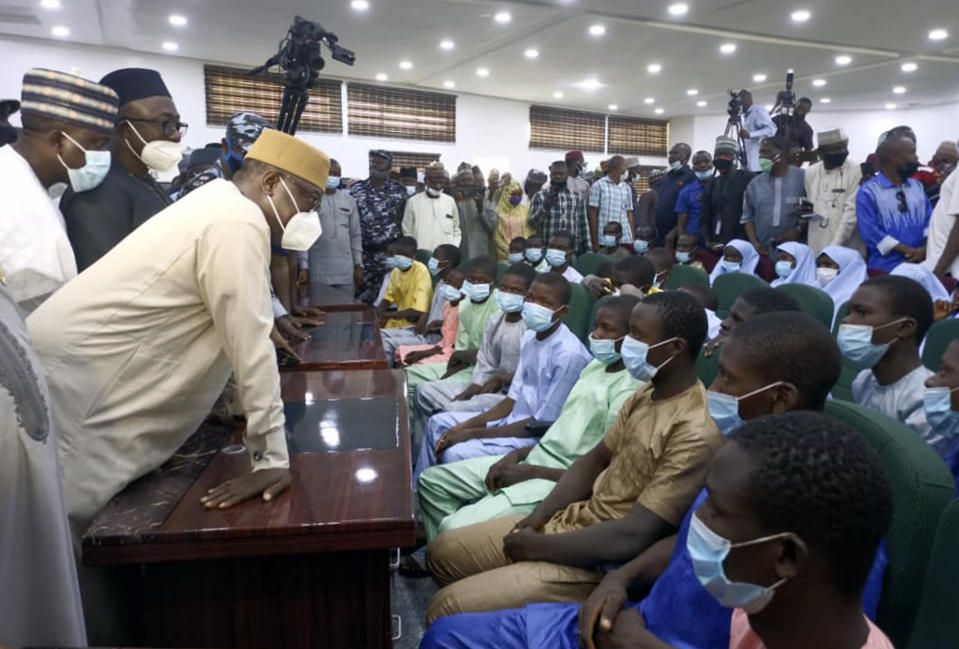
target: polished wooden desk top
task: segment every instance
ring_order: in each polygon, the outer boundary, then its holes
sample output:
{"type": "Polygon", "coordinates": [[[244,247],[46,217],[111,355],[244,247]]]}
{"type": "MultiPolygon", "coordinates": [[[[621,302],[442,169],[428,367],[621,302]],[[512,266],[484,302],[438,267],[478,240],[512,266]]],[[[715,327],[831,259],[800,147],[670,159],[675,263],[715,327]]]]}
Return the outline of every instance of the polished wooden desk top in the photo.
{"type": "Polygon", "coordinates": [[[351,295],[327,285],[311,285],[308,290],[302,290],[300,296],[300,306],[307,307],[316,307],[328,312],[343,311],[362,311],[368,308],[364,303],[356,299],[351,295]]]}
{"type": "MultiPolygon", "coordinates": [[[[249,469],[247,451],[231,454],[221,449],[230,442],[234,431],[224,426],[205,424],[166,465],[128,486],[102,510],[84,536],[83,560],[89,564],[146,563],[218,558],[390,548],[414,543],[411,483],[410,440],[407,409],[405,373],[392,370],[354,370],[282,375],[282,391],[286,403],[312,402],[335,408],[337,400],[392,398],[396,403],[396,425],[382,434],[393,441],[382,448],[329,452],[305,452],[291,456],[292,487],[270,503],[256,499],[226,510],[207,511],[198,502],[206,490],[249,469]]],[[[352,420],[342,423],[344,436],[358,423],[352,420]]]]}
{"type": "Polygon", "coordinates": [[[373,310],[364,307],[363,311],[328,312],[323,318],[325,322],[323,326],[305,330],[312,338],[293,347],[303,362],[293,366],[281,368],[281,372],[303,372],[348,369],[386,369],[388,364],[383,347],[378,324],[373,310]]]}

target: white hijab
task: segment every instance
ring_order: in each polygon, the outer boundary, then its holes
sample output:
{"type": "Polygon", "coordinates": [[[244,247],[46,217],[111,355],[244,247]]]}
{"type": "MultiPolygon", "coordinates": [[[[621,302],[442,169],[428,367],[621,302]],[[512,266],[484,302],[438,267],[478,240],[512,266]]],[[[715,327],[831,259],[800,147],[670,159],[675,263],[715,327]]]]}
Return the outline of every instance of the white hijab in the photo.
{"type": "Polygon", "coordinates": [[[852,295],[868,277],[865,262],[858,251],[843,246],[828,246],[820,253],[827,256],[839,266],[839,273],[829,284],[819,287],[833,299],[835,309],[834,317],[840,306],[849,300],[852,295]]]}
{"type": "Polygon", "coordinates": [[[891,271],[891,275],[903,276],[914,280],[923,286],[929,293],[933,301],[951,301],[950,296],[941,282],[932,272],[920,265],[906,262],[904,262],[891,271]]]}
{"type": "Polygon", "coordinates": [[[777,278],[771,284],[772,288],[789,283],[799,283],[821,288],[817,280],[815,260],[811,249],[806,245],[795,242],[786,242],[779,245],[777,249],[790,255],[796,259],[796,265],[790,275],[785,278],[777,278]]]}
{"type": "MultiPolygon", "coordinates": [[[[754,274],[759,261],[759,256],[753,247],[749,242],[737,239],[734,239],[725,244],[738,250],[742,256],[741,268],[738,272],[746,274],[754,274]]],[[[710,283],[711,285],[718,276],[728,273],[720,259],[713,270],[710,276],[710,283]]]]}

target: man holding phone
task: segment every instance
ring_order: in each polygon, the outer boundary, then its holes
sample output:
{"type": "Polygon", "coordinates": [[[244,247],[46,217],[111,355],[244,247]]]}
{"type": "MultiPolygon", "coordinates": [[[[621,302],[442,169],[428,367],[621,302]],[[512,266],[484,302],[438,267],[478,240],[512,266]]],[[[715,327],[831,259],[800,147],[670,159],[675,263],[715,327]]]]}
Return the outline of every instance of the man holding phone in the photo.
{"type": "Polygon", "coordinates": [[[818,133],[818,157],[822,160],[810,166],[805,173],[805,189],[807,198],[812,204],[812,212],[808,218],[808,244],[816,257],[828,246],[845,246],[864,252],[865,248],[859,236],[856,226],[856,212],[855,199],[862,173],[859,165],[849,159],[848,138],[842,129],[838,128],[818,133]]]}

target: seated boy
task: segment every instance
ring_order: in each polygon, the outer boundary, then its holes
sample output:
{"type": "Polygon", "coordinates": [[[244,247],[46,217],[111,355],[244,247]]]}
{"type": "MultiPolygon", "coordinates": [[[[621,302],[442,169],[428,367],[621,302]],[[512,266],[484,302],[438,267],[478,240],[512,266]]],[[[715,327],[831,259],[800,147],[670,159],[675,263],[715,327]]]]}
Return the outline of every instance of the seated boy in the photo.
{"type": "Polygon", "coordinates": [[[669,279],[675,260],[674,254],[665,248],[652,248],[644,255],[646,259],[650,261],[654,267],[655,273],[651,294],[663,290],[666,283],[669,279]]]}
{"type": "Polygon", "coordinates": [[[650,249],[654,247],[656,243],[656,235],[654,227],[646,225],[635,227],[635,237],[633,243],[633,249],[635,253],[643,255],[650,249]]]}
{"type": "Polygon", "coordinates": [[[600,238],[600,248],[599,253],[608,256],[614,261],[629,257],[630,255],[629,251],[622,247],[620,243],[623,233],[621,222],[615,221],[609,221],[604,227],[603,232],[600,238]]]}
{"type": "Polygon", "coordinates": [[[511,264],[523,263],[526,258],[525,253],[528,247],[527,239],[522,237],[516,237],[511,240],[509,245],[508,262],[511,264]]]}
{"type": "Polygon", "coordinates": [[[418,493],[427,540],[431,541],[440,532],[508,515],[527,514],[546,496],[569,465],[595,446],[614,422],[622,404],[640,385],[626,370],[619,351],[629,328],[629,316],[639,298],[622,296],[606,302],[598,309],[589,346],[594,358],[582,371],[557,419],[535,446],[522,447],[506,455],[486,456],[432,467],[419,476],[418,493]]]}
{"type": "Polygon", "coordinates": [[[794,312],[800,312],[801,308],[798,302],[790,295],[777,289],[767,288],[756,288],[739,295],[730,308],[729,315],[720,322],[719,336],[707,342],[705,356],[712,356],[724,343],[738,326],[749,319],[760,314],[785,311],[794,312]]]}
{"type": "Polygon", "coordinates": [[[876,410],[910,427],[945,458],[950,458],[956,442],[934,433],[925,416],[923,401],[926,381],[933,373],[922,365],[918,347],[933,321],[933,307],[930,295],[920,284],[908,278],[890,275],[869,279],[855,291],[849,301],[849,312],[840,325],[837,340],[844,356],[861,370],[852,384],[853,397],[860,406],[876,410]]]}
{"type": "Polygon", "coordinates": [[[545,243],[543,237],[538,234],[533,234],[527,237],[527,247],[524,254],[526,262],[530,264],[537,272],[543,272],[548,269],[548,265],[545,261],[544,257],[545,253],[545,243]]]}
{"type": "Polygon", "coordinates": [[[385,353],[388,359],[393,359],[397,348],[404,345],[412,345],[435,344],[441,337],[440,331],[443,323],[443,312],[448,301],[444,298],[443,289],[449,272],[460,265],[461,259],[460,249],[455,246],[444,244],[437,247],[427,265],[428,270],[437,280],[433,290],[433,295],[429,312],[423,315],[416,324],[392,329],[385,329],[381,333],[385,353]]]}
{"type": "Polygon", "coordinates": [[[498,610],[541,601],[582,601],[603,576],[600,563],[629,560],[666,535],[673,534],[702,486],[710,459],[723,440],[707,412],[705,387],[696,378],[694,360],[705,336],[706,322],[702,308],[690,296],[675,292],[652,296],[635,307],[630,318],[630,331],[621,348],[624,363],[634,378],[647,381],[622,407],[616,421],[603,440],[566,470],[550,493],[528,517],[511,516],[441,533],[427,549],[428,566],[442,589],[430,603],[428,621],[461,612],[498,610]]]}
{"type": "Polygon", "coordinates": [[[414,394],[411,416],[415,439],[420,440],[430,416],[446,410],[481,412],[491,409],[506,398],[505,391],[511,383],[520,355],[520,345],[526,330],[521,314],[526,295],[536,274],[529,265],[520,263],[510,267],[503,276],[496,298],[500,311],[489,318],[476,359],[476,364],[469,380],[454,378],[418,384],[414,394]]]}
{"type": "Polygon", "coordinates": [[[528,330],[522,340],[519,360],[507,398],[486,412],[444,412],[430,418],[421,446],[414,474],[414,480],[427,468],[441,461],[449,462],[485,455],[498,455],[536,442],[535,433],[526,427],[528,423],[554,423],[581,370],[589,362],[589,354],[578,339],[562,321],[569,309],[570,285],[563,277],[555,273],[543,273],[532,282],[523,307],[523,319],[528,330]]]}
{"type": "MultiPolygon", "coordinates": [[[[939,370],[925,381],[926,390],[924,396],[924,412],[932,433],[951,440],[959,439],[959,339],[955,339],[947,346],[940,362],[939,370]]],[[[959,487],[959,448],[946,461],[959,487]]]]}
{"type": "Polygon", "coordinates": [[[642,299],[651,290],[655,275],[655,271],[651,262],[644,256],[629,256],[617,262],[612,267],[612,271],[607,275],[602,273],[602,269],[598,271],[599,275],[589,275],[584,278],[582,283],[596,300],[605,295],[631,295],[642,299]]]}
{"type": "Polygon", "coordinates": [[[682,265],[696,268],[705,272],[709,272],[701,261],[697,257],[697,253],[699,249],[699,235],[688,232],[679,235],[677,240],[675,256],[676,262],[682,265]]]}
{"type": "Polygon", "coordinates": [[[571,233],[561,231],[552,235],[549,241],[549,246],[546,252],[546,260],[550,266],[552,272],[560,274],[571,283],[580,283],[584,277],[571,265],[573,254],[573,237],[571,233]]]}
{"type": "Polygon", "coordinates": [[[385,296],[376,309],[381,327],[386,329],[406,327],[411,322],[416,322],[429,311],[433,291],[431,275],[425,265],[415,260],[417,244],[413,237],[401,237],[393,243],[394,252],[393,261],[396,266],[391,272],[389,283],[385,296]],[[397,310],[388,313],[394,305],[397,310]]]}
{"type": "Polygon", "coordinates": [[[373,307],[376,308],[381,304],[385,296],[390,283],[391,273],[397,266],[395,255],[395,241],[391,241],[386,248],[386,256],[384,266],[386,272],[384,276],[378,293],[373,303],[373,307]]]}
{"type": "Polygon", "coordinates": [[[405,344],[396,348],[395,359],[400,366],[409,366],[414,364],[447,362],[453,351],[458,325],[458,307],[463,297],[461,290],[465,279],[465,271],[459,268],[452,268],[448,273],[445,279],[435,292],[443,301],[442,319],[436,322],[440,328],[441,339],[434,344],[405,344]]]}

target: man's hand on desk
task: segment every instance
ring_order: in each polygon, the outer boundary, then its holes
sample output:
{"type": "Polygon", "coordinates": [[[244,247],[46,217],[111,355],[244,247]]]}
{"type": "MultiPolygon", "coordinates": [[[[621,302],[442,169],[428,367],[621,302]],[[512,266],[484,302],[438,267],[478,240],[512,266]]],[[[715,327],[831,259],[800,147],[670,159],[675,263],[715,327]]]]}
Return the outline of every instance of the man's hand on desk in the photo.
{"type": "MultiPolygon", "coordinates": [[[[298,360],[302,360],[295,352],[293,348],[284,336],[279,331],[277,326],[274,326],[273,330],[271,331],[270,338],[274,345],[278,348],[286,352],[298,360]]],[[[288,316],[281,319],[281,320],[290,317],[288,316]]]]}
{"type": "Polygon", "coordinates": [[[289,470],[284,468],[258,470],[242,477],[229,480],[207,491],[206,495],[201,498],[201,504],[208,509],[223,509],[231,507],[257,496],[261,496],[264,501],[270,501],[291,486],[291,475],[289,470]]]}

